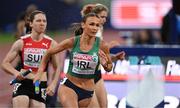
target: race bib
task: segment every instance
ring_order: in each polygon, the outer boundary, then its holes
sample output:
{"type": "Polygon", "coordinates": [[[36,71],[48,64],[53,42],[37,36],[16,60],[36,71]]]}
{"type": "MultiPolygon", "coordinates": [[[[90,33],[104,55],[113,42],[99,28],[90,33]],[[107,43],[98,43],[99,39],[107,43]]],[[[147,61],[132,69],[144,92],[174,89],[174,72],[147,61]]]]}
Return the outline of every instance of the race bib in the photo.
{"type": "Polygon", "coordinates": [[[45,53],[47,49],[33,48],[25,48],[24,51],[24,65],[28,66],[29,67],[37,68],[40,64],[40,62],[44,53],[45,53]]]}

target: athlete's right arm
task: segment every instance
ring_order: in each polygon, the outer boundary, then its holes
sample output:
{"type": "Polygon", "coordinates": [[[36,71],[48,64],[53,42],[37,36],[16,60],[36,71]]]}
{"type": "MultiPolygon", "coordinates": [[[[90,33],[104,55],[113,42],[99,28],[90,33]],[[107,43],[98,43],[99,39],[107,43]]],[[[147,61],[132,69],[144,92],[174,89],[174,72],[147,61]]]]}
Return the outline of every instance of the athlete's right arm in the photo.
{"type": "Polygon", "coordinates": [[[51,56],[58,53],[73,47],[74,41],[75,38],[73,37],[74,38],[70,38],[63,41],[58,44],[54,47],[49,48],[43,56],[39,67],[38,69],[38,73],[36,74],[34,79],[33,82],[34,83],[37,81],[39,81],[42,75],[42,73],[43,73],[46,66],[51,56]]]}
{"type": "Polygon", "coordinates": [[[75,38],[73,37],[71,38],[69,38],[57,44],[57,46],[49,48],[43,56],[41,63],[39,67],[38,72],[44,72],[44,70],[51,56],[55,54],[63,51],[73,47],[74,41],[75,38]]]}
{"type": "Polygon", "coordinates": [[[23,41],[20,39],[18,40],[14,43],[9,51],[2,62],[2,66],[1,64],[3,70],[9,74],[16,76],[15,77],[19,76],[19,71],[18,71],[13,67],[11,63],[13,62],[18,55],[21,50],[23,45],[23,41]]]}

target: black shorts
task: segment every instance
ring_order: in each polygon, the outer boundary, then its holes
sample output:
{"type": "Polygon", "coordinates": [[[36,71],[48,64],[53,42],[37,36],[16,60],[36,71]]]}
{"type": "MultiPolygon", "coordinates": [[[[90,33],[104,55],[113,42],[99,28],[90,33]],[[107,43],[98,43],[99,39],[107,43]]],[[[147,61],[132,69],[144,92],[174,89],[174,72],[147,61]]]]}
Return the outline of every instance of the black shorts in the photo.
{"type": "Polygon", "coordinates": [[[95,85],[102,77],[101,70],[97,70],[96,72],[95,70],[95,76],[94,81],[95,85]]]}
{"type": "Polygon", "coordinates": [[[83,89],[75,85],[69,80],[66,78],[64,79],[65,81],[63,84],[68,87],[74,90],[78,97],[78,101],[80,101],[87,98],[91,98],[93,95],[94,91],[91,91],[83,89]]]}
{"type": "Polygon", "coordinates": [[[29,99],[31,99],[41,102],[46,103],[46,95],[47,81],[41,81],[40,85],[39,86],[39,94],[36,94],[35,91],[35,87],[32,80],[28,79],[24,79],[26,80],[23,80],[19,82],[14,84],[13,94],[13,98],[14,97],[21,95],[25,95],[29,97],[29,99]]]}

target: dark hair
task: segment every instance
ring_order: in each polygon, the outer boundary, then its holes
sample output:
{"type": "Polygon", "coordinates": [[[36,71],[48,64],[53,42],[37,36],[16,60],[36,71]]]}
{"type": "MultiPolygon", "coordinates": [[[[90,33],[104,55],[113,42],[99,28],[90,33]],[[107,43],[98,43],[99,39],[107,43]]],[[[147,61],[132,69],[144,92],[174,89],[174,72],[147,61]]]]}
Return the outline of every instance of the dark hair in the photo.
{"type": "Polygon", "coordinates": [[[95,13],[92,12],[87,14],[82,18],[82,22],[86,23],[84,22],[86,22],[87,18],[91,17],[95,17],[99,18],[99,16],[95,13]]]}
{"type": "Polygon", "coordinates": [[[81,15],[82,17],[88,14],[89,13],[91,13],[93,9],[96,5],[97,4],[88,4],[86,5],[85,5],[81,11],[81,15]]]}
{"type": "Polygon", "coordinates": [[[83,28],[81,27],[81,23],[74,23],[72,24],[71,25],[70,30],[74,32],[75,36],[78,36],[82,34],[83,32],[83,28]]]}
{"type": "MultiPolygon", "coordinates": [[[[74,32],[75,36],[81,35],[83,32],[83,28],[81,27],[81,23],[73,23],[71,26],[71,28],[74,32]]],[[[90,13],[86,14],[82,19],[82,23],[83,21],[85,23],[87,19],[87,18],[91,17],[95,17],[99,18],[99,16],[95,13],[90,13]]]]}
{"type": "Polygon", "coordinates": [[[32,22],[33,22],[35,15],[40,14],[44,14],[44,15],[46,14],[42,11],[36,10],[32,12],[29,17],[29,21],[32,22]]]}

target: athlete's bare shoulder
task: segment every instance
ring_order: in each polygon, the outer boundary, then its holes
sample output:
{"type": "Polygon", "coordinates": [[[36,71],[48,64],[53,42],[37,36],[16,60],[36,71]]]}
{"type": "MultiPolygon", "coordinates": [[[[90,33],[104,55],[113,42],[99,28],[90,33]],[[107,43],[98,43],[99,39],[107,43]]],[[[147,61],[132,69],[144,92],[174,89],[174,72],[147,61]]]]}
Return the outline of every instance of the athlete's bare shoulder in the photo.
{"type": "Polygon", "coordinates": [[[25,35],[20,37],[20,39],[24,39],[30,37],[31,35],[32,34],[27,34],[25,35]]]}
{"type": "Polygon", "coordinates": [[[45,38],[51,40],[55,40],[49,36],[45,34],[44,37],[45,38]]]}
{"type": "Polygon", "coordinates": [[[51,47],[55,47],[53,46],[57,45],[57,42],[51,37],[45,34],[44,37],[45,38],[49,40],[51,40],[51,47]]]}
{"type": "Polygon", "coordinates": [[[16,40],[12,46],[12,48],[18,50],[22,50],[23,46],[23,40],[22,39],[18,39],[17,42],[16,40]]]}

